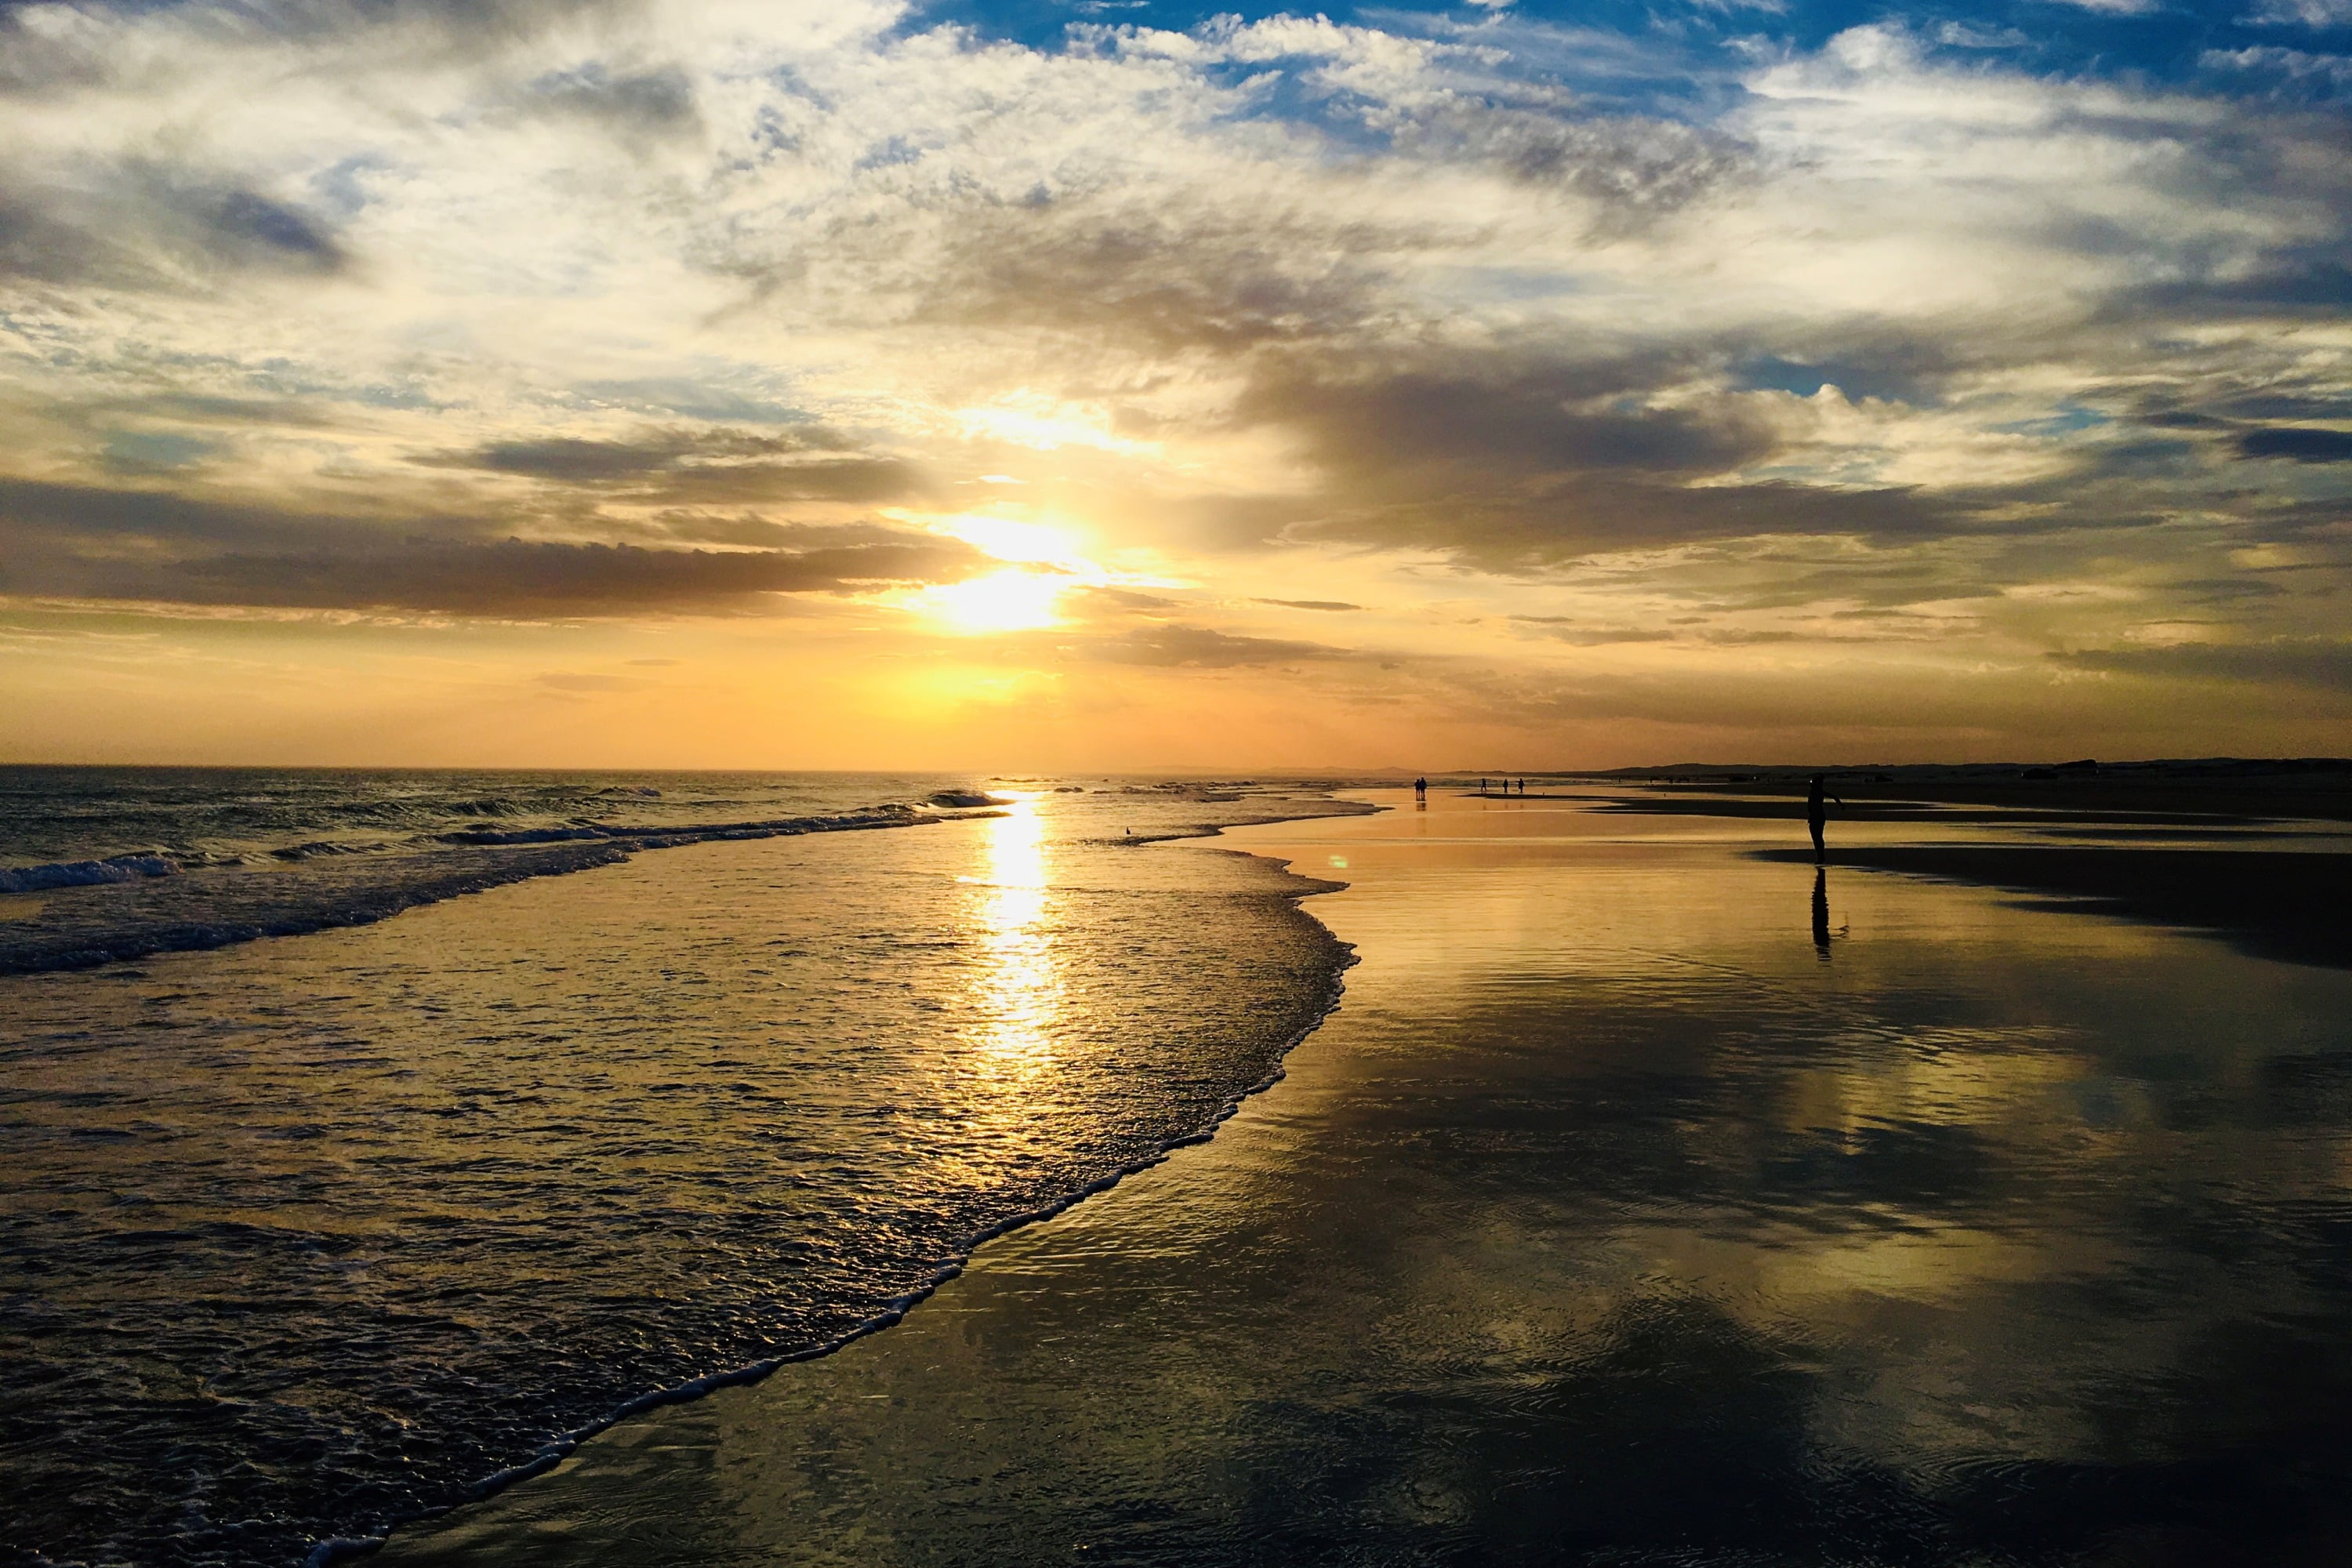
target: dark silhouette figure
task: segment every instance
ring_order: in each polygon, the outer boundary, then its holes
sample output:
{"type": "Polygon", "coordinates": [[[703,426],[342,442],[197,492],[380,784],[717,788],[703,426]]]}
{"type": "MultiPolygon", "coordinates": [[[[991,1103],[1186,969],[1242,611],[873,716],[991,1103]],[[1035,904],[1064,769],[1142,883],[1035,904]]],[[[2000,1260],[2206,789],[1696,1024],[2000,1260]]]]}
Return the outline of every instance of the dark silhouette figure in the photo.
{"type": "Polygon", "coordinates": [[[1428,782],[1425,776],[1418,776],[1413,782],[1413,789],[1417,808],[1426,810],[1428,782]]]}
{"type": "Polygon", "coordinates": [[[1834,799],[1841,809],[1844,807],[1843,800],[1826,790],[1824,775],[1817,773],[1811,777],[1807,812],[1807,819],[1818,862],[1825,860],[1824,829],[1827,816],[1824,796],[1834,799]]]}
{"type": "Polygon", "coordinates": [[[1811,897],[1811,932],[1818,957],[1823,963],[1830,962],[1832,934],[1830,926],[1825,867],[1818,867],[1811,897]]]}

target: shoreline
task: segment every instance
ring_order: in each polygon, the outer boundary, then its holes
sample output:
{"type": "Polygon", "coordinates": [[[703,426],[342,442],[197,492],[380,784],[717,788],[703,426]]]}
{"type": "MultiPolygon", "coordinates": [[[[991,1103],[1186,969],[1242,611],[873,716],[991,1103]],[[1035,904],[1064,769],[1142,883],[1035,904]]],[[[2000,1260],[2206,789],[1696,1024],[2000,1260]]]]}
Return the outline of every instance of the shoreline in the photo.
{"type": "Polygon", "coordinates": [[[376,923],[414,910],[540,878],[569,875],[625,863],[638,853],[703,844],[924,826],[961,819],[907,811],[659,830],[616,829],[567,834],[561,842],[497,842],[305,865],[301,872],[281,868],[216,867],[39,889],[43,903],[27,919],[0,926],[0,975],[47,973],[89,969],[173,952],[208,951],[265,939],[304,935],[376,923]],[[142,904],[163,911],[144,927],[100,938],[87,929],[142,904]],[[273,889],[259,879],[307,874],[318,880],[295,889],[273,889]],[[258,899],[215,898],[226,910],[202,908],[207,893],[259,892],[258,899]],[[352,873],[340,886],[334,873],[352,873]]]}
{"type": "Polygon", "coordinates": [[[1801,868],[1722,844],[1487,839],[1509,823],[1436,812],[1253,830],[1251,852],[1353,873],[1317,920],[1360,951],[1342,1006],[1206,1147],[984,1248],[923,1313],[796,1372],[613,1430],[548,1476],[388,1544],[401,1568],[554,1568],[587,1550],[610,1568],[1064,1560],[1077,1550],[1132,1563],[1577,1561],[2070,1560],[2103,1542],[2153,1542],[2169,1552],[2324,1541],[2344,1512],[2325,1453],[2274,1475],[2266,1442],[2202,1426],[2246,1293],[2290,1265],[2211,1267],[2209,1233],[2139,1199],[2140,1184],[2204,1181],[2256,1228],[2295,1223],[2261,1184],[2282,1179],[2275,1154],[2235,1156],[2229,1093],[2271,1127],[2287,1093],[2326,1106],[2336,1078],[2233,1067],[2289,1018],[2322,1031],[2352,995],[2336,972],[2254,965],[2204,940],[2015,908],[1967,884],[1842,879],[1835,950],[1808,942],[1801,868]],[[2156,1142],[2106,1142],[2084,1180],[2083,1140],[2113,1122],[2111,1079],[2145,1058],[2133,1094],[2178,1094],[2201,1113],[2178,1130],[2160,1104],[2138,1113],[2156,1142]],[[2070,1422],[2091,1398],[2149,1401],[2144,1454],[2102,1456],[2070,1422]],[[2138,1280],[2154,1329],[2119,1340],[2092,1282],[2138,1280]]]}
{"type": "MultiPolygon", "coordinates": [[[[1323,994],[1310,1018],[1279,1047],[1266,1073],[1221,1105],[1205,1124],[1036,1209],[1008,1216],[976,1234],[919,1286],[890,1300],[886,1310],[822,1343],[700,1376],[631,1397],[602,1417],[562,1433],[528,1459],[483,1478],[448,1504],[396,1521],[384,1535],[328,1538],[318,1542],[302,1560],[303,1568],[314,1568],[378,1555],[400,1531],[488,1501],[560,1466],[584,1444],[645,1415],[700,1401],[725,1390],[756,1386],[791,1366],[824,1360],[903,1322],[911,1311],[963,1273],[982,1248],[1001,1238],[1054,1219],[1167,1161],[1178,1150],[1203,1145],[1250,1100],[1284,1080],[1286,1058],[1325,1024],[1341,1005],[1347,973],[1358,962],[1355,950],[1305,908],[1304,900],[1345,889],[1347,883],[1297,875],[1286,861],[1239,847],[1216,851],[1264,861],[1299,887],[1283,896],[1316,930],[1332,957],[1323,994]]],[[[1182,829],[1092,841],[1106,847],[1199,842],[1223,837],[1234,826],[1257,827],[1374,815],[1390,807],[1365,805],[1361,810],[1254,818],[1245,823],[1203,823],[1182,829]]],[[[1003,814],[975,812],[927,821],[951,822],[1003,814]]]]}

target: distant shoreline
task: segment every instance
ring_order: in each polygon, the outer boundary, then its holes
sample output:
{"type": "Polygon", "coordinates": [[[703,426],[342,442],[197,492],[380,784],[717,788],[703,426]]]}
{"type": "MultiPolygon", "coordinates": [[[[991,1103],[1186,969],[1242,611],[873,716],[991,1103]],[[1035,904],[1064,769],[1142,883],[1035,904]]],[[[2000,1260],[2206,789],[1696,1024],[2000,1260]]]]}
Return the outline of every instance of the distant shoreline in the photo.
{"type": "Polygon", "coordinates": [[[1667,767],[1543,776],[1615,787],[1642,784],[1774,797],[1803,795],[1813,773],[1822,773],[1834,794],[1854,803],[1913,802],[2109,814],[2158,812],[2248,819],[2290,817],[2352,822],[2352,760],[2322,758],[2283,760],[2210,759],[2118,763],[1915,765],[1831,768],[1667,767]]]}

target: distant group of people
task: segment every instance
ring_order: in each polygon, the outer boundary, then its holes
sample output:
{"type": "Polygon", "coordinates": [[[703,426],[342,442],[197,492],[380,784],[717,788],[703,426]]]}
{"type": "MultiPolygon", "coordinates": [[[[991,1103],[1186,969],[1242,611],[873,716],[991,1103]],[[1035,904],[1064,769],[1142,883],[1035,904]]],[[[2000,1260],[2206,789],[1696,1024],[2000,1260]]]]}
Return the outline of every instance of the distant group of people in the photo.
{"type": "MultiPolygon", "coordinates": [[[[1807,808],[1808,826],[1818,861],[1826,861],[1825,829],[1829,801],[1834,801],[1840,809],[1845,809],[1843,798],[1828,789],[1824,773],[1815,773],[1810,778],[1807,808]]],[[[1496,785],[1503,795],[1526,795],[1526,782],[1523,777],[1495,780],[1480,777],[1478,793],[1483,795],[1497,793],[1496,785]]],[[[1429,784],[1426,776],[1418,776],[1412,782],[1416,803],[1425,806],[1429,784]]]]}
{"type": "MultiPolygon", "coordinates": [[[[1526,780],[1522,778],[1504,778],[1496,781],[1483,777],[1479,781],[1478,795],[1485,795],[1499,793],[1507,796],[1515,794],[1523,797],[1526,794],[1526,780]]],[[[1412,780],[1412,789],[1417,805],[1426,805],[1429,782],[1424,775],[1412,780]]]]}
{"type": "MultiPolygon", "coordinates": [[[[1843,810],[1846,803],[1827,786],[1826,774],[1815,773],[1809,779],[1806,818],[1818,865],[1826,866],[1825,830],[1830,802],[1843,810]]],[[[1817,871],[1811,903],[1812,935],[1819,956],[1826,962],[1830,957],[1832,936],[1825,870],[1817,871]]],[[[1499,794],[1525,795],[1525,778],[1505,778],[1495,780],[1480,777],[1479,795],[1499,794]]],[[[1426,807],[1429,782],[1424,775],[1412,781],[1417,806],[1426,807]]]]}

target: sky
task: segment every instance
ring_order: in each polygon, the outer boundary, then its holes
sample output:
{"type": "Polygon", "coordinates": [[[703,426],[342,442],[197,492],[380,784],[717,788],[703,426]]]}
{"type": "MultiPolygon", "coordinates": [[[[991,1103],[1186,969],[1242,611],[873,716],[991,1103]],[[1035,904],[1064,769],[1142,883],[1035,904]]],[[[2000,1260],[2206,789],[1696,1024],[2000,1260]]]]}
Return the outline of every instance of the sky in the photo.
{"type": "Polygon", "coordinates": [[[2352,752],[2352,0],[2042,0],[1891,7],[1843,0],[1495,0],[1442,7],[1213,8],[1138,0],[190,0],[175,5],[0,5],[0,761],[992,770],[1577,768],[1684,761],[1849,763],[2352,752]]]}

